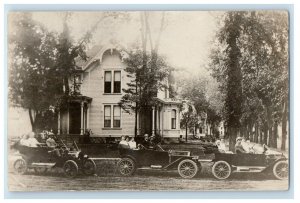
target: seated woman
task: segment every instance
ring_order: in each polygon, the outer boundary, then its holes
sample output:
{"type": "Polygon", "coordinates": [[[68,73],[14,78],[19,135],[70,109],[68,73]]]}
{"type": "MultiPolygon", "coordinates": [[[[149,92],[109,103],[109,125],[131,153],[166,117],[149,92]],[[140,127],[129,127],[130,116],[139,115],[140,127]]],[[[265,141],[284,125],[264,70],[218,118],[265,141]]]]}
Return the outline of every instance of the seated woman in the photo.
{"type": "Polygon", "coordinates": [[[25,146],[31,147],[35,148],[40,146],[42,144],[40,143],[39,143],[35,137],[35,133],[34,132],[30,132],[28,135],[28,138],[26,142],[25,143],[26,145],[25,146]]]}
{"type": "Polygon", "coordinates": [[[121,141],[119,143],[118,148],[121,149],[126,149],[130,148],[128,141],[129,141],[129,137],[127,136],[121,136],[121,141]]]}

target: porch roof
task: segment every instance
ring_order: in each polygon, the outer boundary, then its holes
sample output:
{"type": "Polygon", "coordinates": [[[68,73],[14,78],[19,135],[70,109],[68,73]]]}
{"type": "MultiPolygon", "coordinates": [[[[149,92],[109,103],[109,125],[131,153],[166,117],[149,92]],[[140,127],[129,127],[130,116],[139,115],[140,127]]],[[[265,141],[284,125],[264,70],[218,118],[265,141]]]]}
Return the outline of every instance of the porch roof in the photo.
{"type": "Polygon", "coordinates": [[[68,96],[66,99],[67,102],[76,102],[80,103],[82,102],[87,103],[91,103],[92,99],[91,97],[80,95],[70,95],[72,96],[68,96]]]}
{"type": "Polygon", "coordinates": [[[182,104],[182,101],[177,99],[169,98],[162,99],[157,97],[156,96],[155,100],[163,104],[173,104],[178,105],[182,104]]]}

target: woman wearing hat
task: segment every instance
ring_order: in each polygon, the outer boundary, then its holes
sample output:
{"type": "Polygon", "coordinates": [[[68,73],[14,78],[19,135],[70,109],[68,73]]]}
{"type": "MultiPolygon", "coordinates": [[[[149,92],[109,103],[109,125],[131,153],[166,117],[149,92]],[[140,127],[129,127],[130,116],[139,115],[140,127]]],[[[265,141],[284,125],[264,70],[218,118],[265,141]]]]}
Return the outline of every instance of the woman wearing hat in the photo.
{"type": "Polygon", "coordinates": [[[236,140],[235,149],[235,153],[238,153],[236,154],[241,153],[247,153],[247,152],[242,145],[242,137],[237,137],[236,140]]]}

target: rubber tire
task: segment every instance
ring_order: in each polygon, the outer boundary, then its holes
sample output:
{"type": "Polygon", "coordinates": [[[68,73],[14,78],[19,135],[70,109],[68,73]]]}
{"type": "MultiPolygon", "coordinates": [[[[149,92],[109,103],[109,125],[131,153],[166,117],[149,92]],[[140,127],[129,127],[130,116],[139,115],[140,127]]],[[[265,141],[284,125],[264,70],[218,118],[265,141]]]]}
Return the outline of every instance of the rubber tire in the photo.
{"type": "Polygon", "coordinates": [[[27,161],[26,163],[25,159],[21,158],[18,158],[14,163],[14,172],[17,174],[22,175],[26,173],[28,168],[27,169],[28,165],[27,167],[27,161]],[[17,170],[16,167],[17,162],[19,162],[19,161],[23,162],[24,166],[24,169],[21,171],[17,170]]]}
{"type": "Polygon", "coordinates": [[[230,177],[232,171],[231,167],[228,162],[224,161],[219,161],[215,162],[212,168],[212,173],[215,178],[220,180],[224,180],[230,177]],[[226,176],[222,177],[221,177],[217,175],[215,169],[216,171],[216,167],[220,164],[224,164],[228,167],[229,171],[229,172],[226,176]]]}
{"type": "Polygon", "coordinates": [[[95,162],[91,159],[87,159],[84,165],[83,166],[83,170],[82,170],[85,175],[92,175],[96,173],[96,166],[95,162]],[[87,162],[88,164],[88,162],[92,164],[93,170],[91,172],[87,172],[85,169],[85,166],[84,166],[87,162]]]}
{"type": "Polygon", "coordinates": [[[196,176],[199,170],[199,168],[197,164],[197,163],[192,160],[188,159],[185,159],[181,161],[178,165],[178,171],[179,175],[183,178],[188,179],[192,178],[196,176]],[[183,174],[181,170],[180,171],[180,167],[184,164],[186,163],[190,164],[194,167],[194,171],[191,175],[187,175],[183,174]]]}
{"type": "Polygon", "coordinates": [[[78,166],[76,162],[72,160],[68,160],[64,163],[63,168],[65,176],[71,178],[75,178],[77,176],[78,172],[78,166]],[[67,172],[66,171],[66,170],[68,166],[68,165],[72,165],[72,166],[74,170],[74,174],[70,174],[67,172]]]}
{"type": "Polygon", "coordinates": [[[288,179],[289,175],[288,174],[289,167],[288,169],[288,162],[286,160],[282,160],[277,162],[276,162],[273,167],[273,170],[272,171],[275,178],[280,180],[284,180],[288,179]],[[277,167],[281,164],[286,164],[287,166],[287,176],[285,177],[280,177],[277,173],[276,171],[277,167]]]}
{"type": "Polygon", "coordinates": [[[136,165],[134,161],[135,160],[133,160],[130,158],[122,158],[118,163],[117,165],[119,173],[123,176],[132,176],[134,173],[136,169],[136,165]],[[122,165],[125,161],[126,162],[130,164],[131,164],[131,168],[132,168],[129,172],[125,173],[127,172],[124,173],[121,169],[122,165]]]}

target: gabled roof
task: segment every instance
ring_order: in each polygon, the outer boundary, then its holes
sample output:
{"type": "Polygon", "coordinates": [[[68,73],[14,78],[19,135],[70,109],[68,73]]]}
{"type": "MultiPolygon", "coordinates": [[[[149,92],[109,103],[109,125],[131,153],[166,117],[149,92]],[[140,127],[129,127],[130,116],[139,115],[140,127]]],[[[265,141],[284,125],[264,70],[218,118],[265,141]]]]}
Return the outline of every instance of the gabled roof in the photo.
{"type": "Polygon", "coordinates": [[[87,53],[88,58],[87,61],[84,60],[79,57],[78,57],[75,59],[76,65],[82,69],[96,56],[99,51],[100,49],[101,51],[102,46],[98,45],[94,45],[91,49],[87,50],[86,55],[87,53]]]}
{"type": "Polygon", "coordinates": [[[105,45],[96,45],[87,51],[88,60],[86,61],[85,61],[80,58],[74,61],[76,61],[76,65],[80,67],[83,71],[87,70],[93,62],[98,61],[102,62],[102,56],[105,51],[111,49],[115,49],[120,52],[122,59],[126,57],[127,53],[125,48],[123,46],[116,44],[107,44],[105,45]]]}

